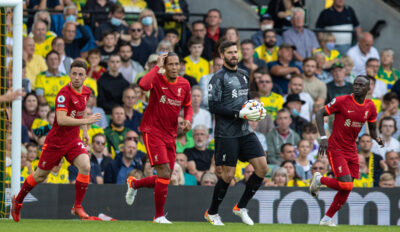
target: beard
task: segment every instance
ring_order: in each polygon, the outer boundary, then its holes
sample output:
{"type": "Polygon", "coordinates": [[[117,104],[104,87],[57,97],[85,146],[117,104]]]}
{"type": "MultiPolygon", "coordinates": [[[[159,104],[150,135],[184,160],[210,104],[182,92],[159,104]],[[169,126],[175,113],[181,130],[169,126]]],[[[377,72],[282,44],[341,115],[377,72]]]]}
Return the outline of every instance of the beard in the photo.
{"type": "Polygon", "coordinates": [[[273,48],[276,44],[277,43],[273,41],[269,41],[265,43],[265,46],[270,49],[271,48],[273,48]]]}
{"type": "Polygon", "coordinates": [[[125,58],[121,57],[121,61],[125,63],[131,60],[129,59],[131,58],[125,58]]]}
{"type": "Polygon", "coordinates": [[[224,58],[225,63],[230,67],[233,68],[237,66],[238,62],[239,61],[235,58],[233,58],[229,60],[226,58],[224,58]]]}

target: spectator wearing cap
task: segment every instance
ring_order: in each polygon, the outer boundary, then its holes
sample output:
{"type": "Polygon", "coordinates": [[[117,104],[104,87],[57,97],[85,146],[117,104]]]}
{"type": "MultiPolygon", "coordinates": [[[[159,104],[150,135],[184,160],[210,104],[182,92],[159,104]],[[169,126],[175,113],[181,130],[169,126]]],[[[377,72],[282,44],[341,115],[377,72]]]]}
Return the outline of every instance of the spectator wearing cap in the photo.
{"type": "Polygon", "coordinates": [[[345,73],[343,64],[339,62],[333,64],[331,70],[331,74],[333,77],[333,81],[327,84],[327,96],[326,103],[328,103],[333,99],[339,96],[350,94],[352,93],[352,84],[348,82],[345,81],[344,76],[345,78],[345,73]]]}
{"type": "Polygon", "coordinates": [[[131,41],[128,41],[132,48],[133,55],[132,55],[131,59],[138,62],[144,67],[149,57],[155,50],[156,49],[152,47],[146,41],[142,39],[143,35],[143,25],[139,22],[133,22],[129,27],[129,33],[131,37],[131,41]]]}
{"type": "Polygon", "coordinates": [[[242,59],[238,64],[238,67],[245,70],[250,74],[253,71],[259,67],[265,67],[268,65],[265,61],[258,58],[254,57],[255,52],[254,49],[254,45],[251,39],[245,39],[239,44],[241,45],[242,59]]]}
{"type": "Polygon", "coordinates": [[[220,25],[222,21],[222,16],[221,11],[215,8],[208,10],[208,12],[205,21],[207,25],[207,36],[215,42],[217,42],[219,39],[224,33],[225,29],[221,28],[220,25]]]}
{"type": "Polygon", "coordinates": [[[292,75],[302,73],[302,68],[293,61],[292,62],[293,57],[293,53],[296,47],[287,43],[284,43],[280,45],[278,53],[278,61],[268,62],[268,68],[272,77],[274,84],[277,84],[282,90],[284,94],[288,94],[288,84],[290,79],[292,75]]]}
{"type": "MultiPolygon", "coordinates": [[[[194,21],[192,24],[192,36],[196,36],[202,38],[204,41],[204,48],[201,57],[209,61],[211,61],[213,57],[213,50],[216,44],[216,42],[211,39],[207,36],[207,32],[206,25],[204,21],[198,20],[199,21],[194,21]]],[[[190,53],[187,45],[186,43],[183,47],[184,56],[188,55],[190,53]]]]}
{"type": "MultiPolygon", "coordinates": [[[[302,76],[298,75],[295,75],[291,77],[288,88],[289,88],[289,93],[294,94],[298,94],[301,100],[305,101],[305,104],[302,105],[300,113],[301,117],[302,117],[308,121],[311,121],[311,117],[314,101],[310,95],[309,93],[303,92],[303,83],[304,81],[302,76]]],[[[286,101],[287,96],[284,97],[285,101],[286,101]]]]}
{"type": "Polygon", "coordinates": [[[90,38],[90,36],[88,32],[77,22],[68,21],[64,23],[62,31],[64,42],[65,40],[65,51],[66,55],[74,59],[81,56],[81,52],[83,47],[89,42],[90,38]],[[79,30],[82,36],[80,38],[76,38],[75,39],[77,30],[79,30]]]}
{"type": "Polygon", "coordinates": [[[314,50],[320,48],[316,35],[310,30],[304,27],[305,13],[303,9],[297,7],[292,10],[292,16],[291,21],[293,26],[287,30],[283,34],[283,38],[284,42],[295,45],[297,49],[294,53],[294,58],[299,61],[303,61],[305,57],[311,57],[314,50]]]}
{"type": "MultiPolygon", "coordinates": [[[[345,4],[345,0],[334,0],[332,6],[322,11],[319,16],[316,23],[316,28],[320,29],[333,30],[356,31],[356,36],[360,35],[362,31],[359,22],[355,13],[352,7],[345,4]]],[[[342,54],[346,54],[348,50],[351,46],[353,33],[343,32],[337,32],[333,34],[337,40],[335,48],[342,54]]]]}
{"type": "Polygon", "coordinates": [[[349,49],[347,55],[351,57],[354,63],[353,72],[355,76],[361,75],[365,75],[366,70],[365,69],[366,61],[370,58],[375,58],[379,60],[379,54],[377,50],[373,45],[374,43],[374,39],[372,34],[368,32],[363,32],[358,38],[358,43],[349,49]]]}
{"type": "Polygon", "coordinates": [[[324,102],[327,96],[327,88],[325,83],[320,80],[316,77],[317,61],[313,58],[306,58],[303,62],[303,68],[304,72],[302,76],[304,77],[303,88],[303,92],[305,92],[311,95],[312,99],[313,99],[315,103],[317,100],[324,102]]]}
{"type": "Polygon", "coordinates": [[[121,60],[121,66],[119,70],[119,71],[122,75],[130,84],[134,83],[135,77],[136,79],[137,74],[144,71],[143,67],[137,62],[131,59],[132,55],[133,55],[132,51],[132,47],[127,43],[124,43],[119,46],[118,51],[119,56],[120,54],[121,60]]]}
{"type": "MultiPolygon", "coordinates": [[[[396,123],[396,128],[400,128],[400,111],[398,107],[399,105],[399,100],[397,94],[394,92],[388,92],[390,93],[386,93],[383,97],[382,112],[378,114],[378,119],[381,120],[385,117],[391,117],[395,119],[396,123]]],[[[393,136],[393,137],[397,139],[400,135],[400,131],[398,129],[393,136]]]]}
{"type": "MultiPolygon", "coordinates": [[[[391,49],[385,49],[381,51],[380,56],[381,65],[380,66],[377,75],[377,79],[384,81],[387,85],[388,89],[392,89],[393,85],[395,85],[396,81],[400,79],[400,72],[399,70],[394,68],[393,66],[394,58],[394,51],[391,49]]],[[[400,87],[398,83],[397,88],[399,88],[400,87]]]]}
{"type": "Polygon", "coordinates": [[[289,110],[291,114],[291,117],[292,121],[290,125],[290,128],[300,135],[302,134],[302,128],[309,122],[300,115],[302,106],[306,103],[305,101],[301,100],[299,94],[289,94],[286,99],[286,101],[283,106],[289,110]]]}
{"type": "Polygon", "coordinates": [[[278,52],[279,48],[277,45],[277,35],[273,29],[269,29],[264,31],[263,32],[263,43],[257,47],[256,47],[254,56],[257,58],[264,60],[267,64],[269,62],[276,61],[278,58],[278,52]]]}
{"type": "MultiPolygon", "coordinates": [[[[255,47],[257,47],[263,44],[264,37],[264,33],[263,32],[267,30],[272,30],[274,27],[274,21],[271,15],[267,13],[264,14],[259,17],[259,24],[260,30],[251,36],[251,40],[253,41],[255,47]]],[[[279,46],[283,41],[282,37],[280,35],[276,35],[276,45],[279,46]]]]}
{"type": "Polygon", "coordinates": [[[112,31],[117,33],[115,34],[127,34],[128,32],[128,28],[126,23],[124,20],[125,12],[123,7],[117,4],[116,4],[111,7],[108,21],[99,25],[100,26],[96,27],[95,34],[95,39],[98,46],[99,46],[103,45],[101,41],[103,37],[103,33],[107,31],[112,31]]]}
{"type": "Polygon", "coordinates": [[[375,83],[372,95],[372,97],[377,98],[382,98],[384,94],[386,94],[388,91],[387,84],[383,81],[379,79],[378,78],[377,73],[378,75],[379,65],[379,60],[375,58],[369,58],[366,63],[365,68],[366,66],[366,75],[372,79],[372,78],[375,79],[375,83]]]}

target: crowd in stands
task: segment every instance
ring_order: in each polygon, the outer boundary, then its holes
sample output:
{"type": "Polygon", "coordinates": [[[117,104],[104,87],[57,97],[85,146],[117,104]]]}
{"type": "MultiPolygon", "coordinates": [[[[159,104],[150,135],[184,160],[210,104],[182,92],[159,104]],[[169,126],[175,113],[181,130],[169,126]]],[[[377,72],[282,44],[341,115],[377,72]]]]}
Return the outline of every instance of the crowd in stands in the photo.
{"type": "MultiPolygon", "coordinates": [[[[83,59],[88,65],[86,84],[92,91],[87,104],[87,114],[99,113],[103,116],[101,121],[91,125],[89,132],[91,138],[87,147],[91,161],[90,182],[94,184],[112,183],[123,184],[128,176],[140,178],[153,175],[155,171],[150,165],[139,126],[149,98],[149,93],[141,89],[138,84],[143,76],[156,65],[158,55],[168,52],[176,52],[180,57],[180,75],[190,82],[193,112],[192,130],[187,133],[183,131],[183,116],[178,119],[176,164],[171,177],[171,185],[215,185],[221,170],[214,163],[213,117],[208,110],[208,84],[214,73],[223,68],[223,62],[216,49],[221,42],[227,40],[235,42],[239,49],[239,67],[248,72],[252,98],[262,102],[268,114],[266,118],[257,122],[249,122],[263,146],[269,167],[264,186],[308,186],[312,174],[317,171],[326,176],[333,176],[328,159],[317,155],[319,146],[319,136],[315,122],[315,113],[336,97],[352,93],[352,83],[357,75],[365,75],[370,79],[371,87],[367,97],[373,101],[378,111],[378,128],[385,145],[382,149],[368,134],[368,129],[364,127],[358,141],[360,168],[360,178],[354,181],[355,187],[389,187],[400,186],[399,152],[400,120],[399,102],[400,98],[400,72],[393,67],[395,53],[390,48],[379,51],[374,47],[374,37],[368,32],[362,30],[355,11],[342,0],[335,0],[321,12],[314,28],[330,30],[349,30],[355,33],[315,33],[304,26],[305,13],[303,0],[271,1],[267,13],[260,15],[259,30],[250,38],[240,38],[236,27],[221,28],[223,18],[219,9],[210,9],[203,20],[195,21],[182,28],[182,23],[189,20],[188,5],[185,0],[53,0],[25,0],[26,15],[28,19],[24,25],[23,54],[23,86],[27,94],[23,100],[21,172],[21,183],[36,168],[46,136],[54,122],[55,97],[60,89],[69,83],[69,67],[74,59],[83,59]],[[62,13],[55,13],[48,10],[62,10],[62,13]],[[156,17],[155,13],[163,13],[156,17]]],[[[46,183],[74,183],[78,169],[62,159],[59,165],[53,168],[46,183]]],[[[230,185],[244,185],[255,169],[249,164],[239,161],[234,180],[230,185]]],[[[333,117],[326,117],[324,127],[328,135],[332,128],[333,117]]],[[[11,176],[10,157],[8,153],[7,160],[7,179],[11,176]]],[[[11,34],[7,39],[8,46],[12,46],[11,34]]]]}

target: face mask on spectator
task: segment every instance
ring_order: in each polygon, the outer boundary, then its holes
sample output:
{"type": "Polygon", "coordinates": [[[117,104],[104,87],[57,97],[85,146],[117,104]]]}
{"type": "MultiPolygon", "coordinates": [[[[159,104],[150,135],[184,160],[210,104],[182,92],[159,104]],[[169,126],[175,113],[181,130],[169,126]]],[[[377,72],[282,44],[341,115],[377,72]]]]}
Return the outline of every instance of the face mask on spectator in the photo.
{"type": "Polygon", "coordinates": [[[299,113],[296,109],[292,109],[292,114],[297,117],[298,116],[300,116],[300,111],[299,113]]]}
{"type": "Polygon", "coordinates": [[[261,27],[261,31],[270,30],[268,29],[273,29],[273,24],[262,24],[261,27]]]}
{"type": "Polygon", "coordinates": [[[75,15],[68,15],[65,20],[68,22],[68,21],[75,22],[77,18],[75,15]]]}
{"type": "Polygon", "coordinates": [[[112,25],[116,26],[120,26],[122,24],[122,20],[120,19],[118,19],[114,17],[112,17],[110,22],[111,22],[112,25]]]}
{"type": "Polygon", "coordinates": [[[146,26],[150,26],[153,22],[153,18],[151,16],[147,16],[142,19],[142,23],[146,26]]]}
{"type": "Polygon", "coordinates": [[[330,51],[331,50],[335,49],[335,43],[329,42],[327,42],[326,45],[326,49],[330,51]]]}

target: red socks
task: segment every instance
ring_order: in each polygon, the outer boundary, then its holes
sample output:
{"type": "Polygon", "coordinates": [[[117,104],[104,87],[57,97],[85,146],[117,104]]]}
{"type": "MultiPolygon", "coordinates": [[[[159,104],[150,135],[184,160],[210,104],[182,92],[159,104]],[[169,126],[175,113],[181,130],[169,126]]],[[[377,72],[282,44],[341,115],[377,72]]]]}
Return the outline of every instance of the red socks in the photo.
{"type": "Polygon", "coordinates": [[[154,194],[155,206],[156,210],[155,217],[156,218],[163,216],[164,216],[164,208],[167,196],[168,189],[168,185],[170,181],[170,179],[161,178],[157,178],[156,183],[155,181],[154,194]]]}
{"type": "Polygon", "coordinates": [[[339,191],[338,191],[334,198],[333,202],[332,202],[330,207],[326,213],[327,216],[332,217],[333,217],[336,212],[340,210],[340,209],[347,200],[348,197],[351,191],[347,191],[341,190],[339,191]]]}
{"type": "Polygon", "coordinates": [[[330,188],[333,189],[337,190],[341,190],[341,187],[340,187],[338,182],[336,178],[323,177],[322,176],[320,180],[321,184],[325,185],[330,188]]]}
{"type": "Polygon", "coordinates": [[[26,179],[17,197],[16,198],[16,202],[18,203],[22,203],[27,194],[37,185],[36,181],[34,179],[32,174],[30,174],[26,179]]]}
{"type": "Polygon", "coordinates": [[[151,176],[148,177],[144,178],[143,178],[139,180],[134,180],[132,186],[136,189],[144,187],[151,188],[153,188],[155,185],[156,179],[157,181],[157,176],[155,175],[151,176]]]}
{"type": "Polygon", "coordinates": [[[88,185],[90,177],[89,175],[84,175],[80,173],[79,172],[76,179],[75,188],[75,201],[74,206],[81,206],[83,199],[87,190],[88,185]]]}

